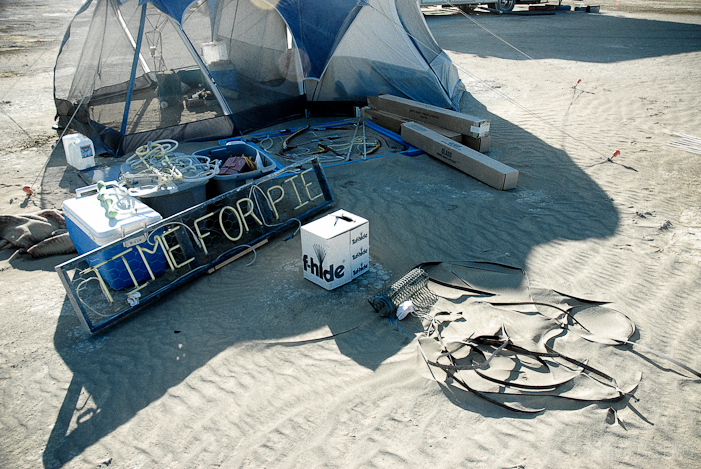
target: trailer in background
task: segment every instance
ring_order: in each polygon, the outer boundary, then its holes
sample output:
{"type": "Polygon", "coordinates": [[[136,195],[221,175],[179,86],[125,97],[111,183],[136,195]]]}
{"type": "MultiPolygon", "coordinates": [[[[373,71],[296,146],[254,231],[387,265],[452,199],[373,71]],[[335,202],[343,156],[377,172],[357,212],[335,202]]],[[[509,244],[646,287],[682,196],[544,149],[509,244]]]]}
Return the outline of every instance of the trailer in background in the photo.
{"type": "Polygon", "coordinates": [[[496,12],[507,13],[512,11],[516,5],[525,4],[536,4],[541,3],[541,0],[496,0],[488,1],[466,0],[451,0],[447,1],[433,0],[418,0],[421,7],[432,6],[451,6],[456,7],[464,12],[469,13],[473,11],[476,7],[485,8],[496,12]]]}

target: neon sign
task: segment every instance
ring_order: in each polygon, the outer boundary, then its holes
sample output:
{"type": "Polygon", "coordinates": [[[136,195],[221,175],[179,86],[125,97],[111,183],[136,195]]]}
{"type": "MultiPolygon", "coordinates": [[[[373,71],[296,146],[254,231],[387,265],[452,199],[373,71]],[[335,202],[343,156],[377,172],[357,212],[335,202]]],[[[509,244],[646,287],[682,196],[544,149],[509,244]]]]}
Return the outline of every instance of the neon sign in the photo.
{"type": "Polygon", "coordinates": [[[217,270],[243,254],[262,245],[271,237],[287,229],[301,226],[302,220],[319,212],[334,202],[325,174],[316,157],[312,157],[242,186],[55,267],[80,321],[92,333],[99,332],[199,277],[217,270]]]}

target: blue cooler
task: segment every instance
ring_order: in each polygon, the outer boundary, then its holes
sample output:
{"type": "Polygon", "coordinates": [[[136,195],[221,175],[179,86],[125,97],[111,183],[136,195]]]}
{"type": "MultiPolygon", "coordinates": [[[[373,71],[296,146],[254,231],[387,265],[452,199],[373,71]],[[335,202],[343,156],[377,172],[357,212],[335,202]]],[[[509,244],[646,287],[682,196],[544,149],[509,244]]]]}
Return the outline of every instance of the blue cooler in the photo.
{"type": "MultiPolygon", "coordinates": [[[[77,197],[63,201],[63,207],[67,228],[79,254],[83,254],[129,235],[161,220],[161,215],[150,207],[116,188],[114,183],[107,183],[107,192],[114,201],[109,209],[117,216],[108,218],[106,206],[98,199],[97,186],[90,186],[76,190],[77,197]]],[[[94,267],[114,257],[118,256],[98,268],[101,277],[115,290],[135,288],[134,279],[139,285],[151,280],[151,273],[155,278],[165,272],[167,263],[163,250],[157,246],[154,237],[164,230],[160,228],[158,233],[150,233],[147,240],[135,241],[126,246],[122,243],[88,258],[88,264],[94,267]],[[137,245],[142,248],[140,255],[137,245]],[[130,269],[134,277],[129,274],[130,269]],[[119,256],[127,250],[126,254],[119,256]]]]}

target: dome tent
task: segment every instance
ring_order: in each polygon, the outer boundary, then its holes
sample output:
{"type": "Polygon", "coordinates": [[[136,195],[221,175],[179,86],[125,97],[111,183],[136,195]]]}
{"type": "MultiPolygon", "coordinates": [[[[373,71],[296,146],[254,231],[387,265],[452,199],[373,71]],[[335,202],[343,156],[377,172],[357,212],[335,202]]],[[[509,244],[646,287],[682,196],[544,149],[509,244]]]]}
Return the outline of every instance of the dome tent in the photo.
{"type": "Polygon", "coordinates": [[[415,0],[168,0],[87,0],[66,30],[54,71],[54,96],[60,125],[67,125],[86,135],[108,152],[121,155],[155,139],[169,138],[184,142],[232,136],[302,115],[328,102],[338,109],[346,105],[364,105],[366,95],[392,94],[456,110],[464,89],[454,65],[433,38],[415,0]]]}

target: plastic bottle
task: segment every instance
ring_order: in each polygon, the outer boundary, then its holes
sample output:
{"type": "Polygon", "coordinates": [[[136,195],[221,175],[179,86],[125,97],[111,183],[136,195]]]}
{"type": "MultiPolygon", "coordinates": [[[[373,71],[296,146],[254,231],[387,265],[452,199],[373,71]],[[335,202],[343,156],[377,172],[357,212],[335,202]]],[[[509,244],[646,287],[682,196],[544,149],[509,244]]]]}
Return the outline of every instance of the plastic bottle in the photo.
{"type": "Polygon", "coordinates": [[[95,166],[95,152],[92,140],[79,133],[65,135],[62,139],[67,162],[70,165],[79,170],[90,168],[95,166]]]}

